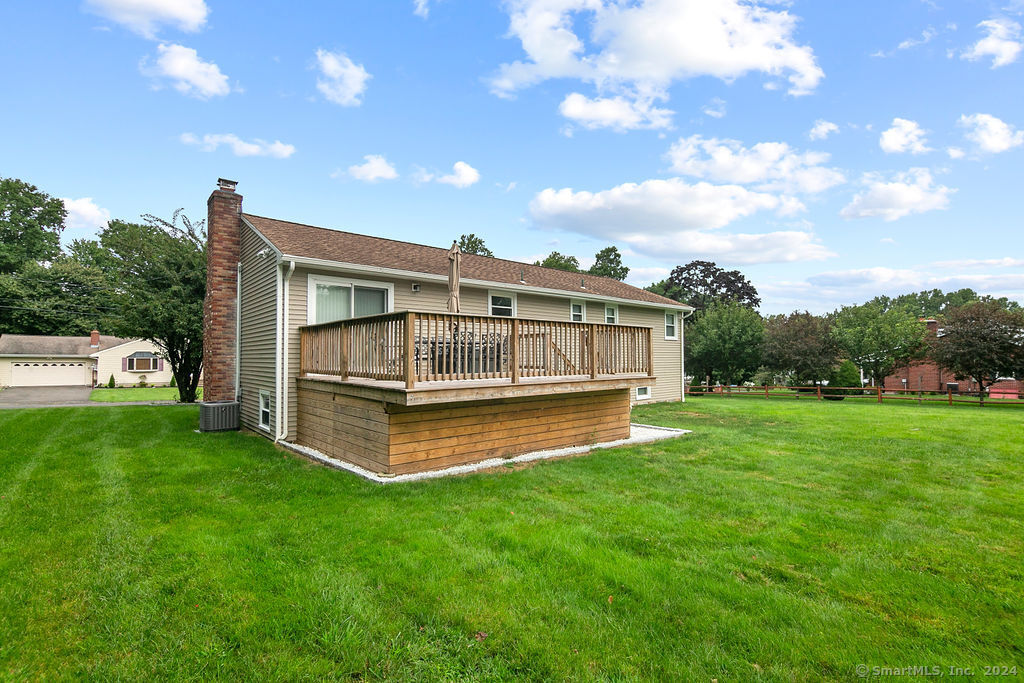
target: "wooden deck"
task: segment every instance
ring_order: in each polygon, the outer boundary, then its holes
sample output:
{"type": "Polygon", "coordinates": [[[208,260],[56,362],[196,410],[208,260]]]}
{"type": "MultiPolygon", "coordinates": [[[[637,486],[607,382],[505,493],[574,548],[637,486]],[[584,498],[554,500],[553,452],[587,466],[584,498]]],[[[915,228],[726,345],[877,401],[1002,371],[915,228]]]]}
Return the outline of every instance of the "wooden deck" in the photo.
{"type": "Polygon", "coordinates": [[[299,379],[300,385],[312,382],[331,384],[330,390],[339,394],[402,405],[418,405],[511,398],[542,395],[556,395],[623,389],[633,389],[639,386],[652,386],[657,380],[645,374],[619,375],[603,375],[593,378],[583,375],[525,378],[516,383],[507,378],[421,382],[408,390],[402,381],[376,380],[351,377],[344,381],[335,376],[308,374],[299,379]]]}
{"type": "Polygon", "coordinates": [[[381,474],[403,474],[516,455],[531,451],[592,444],[628,438],[631,393],[635,387],[654,385],[652,329],[643,327],[410,312],[401,312],[301,327],[301,371],[297,381],[297,442],[326,454],[381,474]]]}
{"type": "Polygon", "coordinates": [[[356,385],[307,379],[298,379],[298,443],[380,474],[403,474],[436,469],[539,450],[601,443],[630,437],[630,390],[625,388],[582,391],[569,394],[546,393],[499,398],[413,404],[401,404],[353,395],[350,391],[356,385]]]}

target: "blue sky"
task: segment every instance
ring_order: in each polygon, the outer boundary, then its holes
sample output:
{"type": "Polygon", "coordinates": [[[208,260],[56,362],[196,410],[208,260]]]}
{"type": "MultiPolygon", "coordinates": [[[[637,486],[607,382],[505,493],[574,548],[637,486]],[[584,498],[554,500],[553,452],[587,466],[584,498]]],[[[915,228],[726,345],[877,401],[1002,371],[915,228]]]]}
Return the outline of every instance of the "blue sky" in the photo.
{"type": "Polygon", "coordinates": [[[531,261],[556,248],[584,261],[609,243],[623,250],[633,284],[646,285],[689,259],[704,258],[747,273],[764,297],[763,312],[824,311],[879,294],[963,286],[1024,301],[1024,250],[1020,198],[1024,154],[1023,1],[959,2],[908,0],[854,3],[559,0],[248,3],[213,0],[87,0],[81,3],[3,3],[0,23],[15,28],[2,42],[0,175],[24,179],[69,202],[69,238],[91,235],[109,217],[133,219],[146,212],[167,216],[178,206],[199,219],[218,176],[235,179],[251,213],[442,246],[461,233],[476,232],[501,257],[531,261]]]}

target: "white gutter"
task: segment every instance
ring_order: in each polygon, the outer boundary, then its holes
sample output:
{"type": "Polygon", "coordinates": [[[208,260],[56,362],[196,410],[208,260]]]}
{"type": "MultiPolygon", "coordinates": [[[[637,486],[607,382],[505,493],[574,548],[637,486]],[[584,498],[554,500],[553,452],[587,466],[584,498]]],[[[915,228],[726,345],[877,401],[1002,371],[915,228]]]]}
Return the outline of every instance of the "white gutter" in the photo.
{"type": "Polygon", "coordinates": [[[238,262],[237,266],[236,285],[236,319],[235,342],[235,358],[234,377],[235,399],[236,401],[240,400],[240,339],[241,311],[242,267],[242,263],[238,262]]]}
{"type": "MultiPolygon", "coordinates": [[[[296,264],[294,260],[289,263],[287,272],[284,276],[282,289],[283,293],[279,298],[282,311],[282,324],[280,332],[280,346],[283,351],[283,359],[279,357],[280,366],[278,388],[279,395],[277,433],[275,441],[286,440],[288,435],[288,388],[287,384],[289,361],[289,300],[290,280],[295,269],[296,264]]],[[[279,268],[278,270],[279,283],[281,277],[279,268]]]]}
{"type": "Polygon", "coordinates": [[[684,313],[680,321],[680,352],[681,372],[680,376],[681,388],[681,402],[686,402],[685,357],[685,320],[695,311],[691,307],[690,310],[684,313]]]}
{"type": "MultiPolygon", "coordinates": [[[[283,311],[282,302],[283,291],[282,284],[282,264],[279,260],[275,265],[276,306],[275,311],[275,362],[274,366],[275,376],[274,398],[275,406],[275,431],[279,431],[281,412],[280,390],[282,385],[281,370],[281,332],[283,311]]],[[[275,433],[275,442],[277,438],[275,433]]]]}
{"type": "MultiPolygon", "coordinates": [[[[564,290],[486,280],[464,278],[460,281],[466,285],[531,293],[536,293],[600,302],[611,302],[640,307],[664,310],[693,311],[694,307],[678,303],[660,303],[594,294],[586,290],[564,290]]],[[[337,261],[296,256],[285,254],[281,257],[303,265],[338,271],[350,271],[395,276],[415,280],[427,280],[447,283],[448,279],[447,275],[428,273],[383,267],[363,265],[337,261]]],[[[583,273],[581,277],[588,277],[583,273]]]]}

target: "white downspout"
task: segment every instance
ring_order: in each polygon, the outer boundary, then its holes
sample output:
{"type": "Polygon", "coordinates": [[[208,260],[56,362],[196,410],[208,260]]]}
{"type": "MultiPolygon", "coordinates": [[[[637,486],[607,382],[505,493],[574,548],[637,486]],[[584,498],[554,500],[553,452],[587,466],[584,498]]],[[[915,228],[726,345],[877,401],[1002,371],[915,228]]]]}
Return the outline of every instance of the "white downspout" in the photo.
{"type": "Polygon", "coordinates": [[[681,372],[680,380],[681,384],[681,402],[686,402],[685,357],[685,319],[695,311],[691,310],[683,313],[680,319],[679,328],[680,326],[680,350],[681,372]]]}
{"type": "Polygon", "coordinates": [[[235,399],[236,401],[240,400],[240,345],[241,303],[242,299],[241,295],[242,283],[242,264],[240,261],[237,265],[236,296],[236,319],[235,342],[235,358],[234,377],[235,399]]]}
{"type": "Polygon", "coordinates": [[[289,361],[289,300],[290,280],[295,268],[295,261],[291,260],[284,276],[282,289],[283,293],[281,297],[282,322],[279,340],[281,351],[278,359],[280,363],[278,386],[279,397],[278,404],[278,432],[274,441],[286,440],[288,433],[288,389],[287,384],[289,361]]]}

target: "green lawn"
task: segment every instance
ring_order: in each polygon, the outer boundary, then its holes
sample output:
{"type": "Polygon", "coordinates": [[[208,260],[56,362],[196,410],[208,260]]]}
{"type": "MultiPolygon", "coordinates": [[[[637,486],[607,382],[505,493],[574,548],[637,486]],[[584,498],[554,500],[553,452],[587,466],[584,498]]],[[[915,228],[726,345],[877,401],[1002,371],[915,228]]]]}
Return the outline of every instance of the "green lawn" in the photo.
{"type": "Polygon", "coordinates": [[[695,433],[681,439],[494,473],[383,487],[284,453],[261,438],[240,433],[198,434],[195,406],[0,410],[0,678],[304,678],[487,679],[850,680],[858,664],[885,666],[1016,666],[1024,676],[1024,410],[700,398],[681,404],[644,406],[635,420],[691,428],[695,433]]]}
{"type": "MultiPolygon", "coordinates": [[[[90,400],[98,402],[126,402],[149,401],[168,401],[177,400],[179,396],[178,389],[174,387],[127,387],[125,388],[98,388],[93,390],[90,395],[90,400]]],[[[199,388],[197,394],[197,400],[201,400],[203,390],[199,388]]]]}

